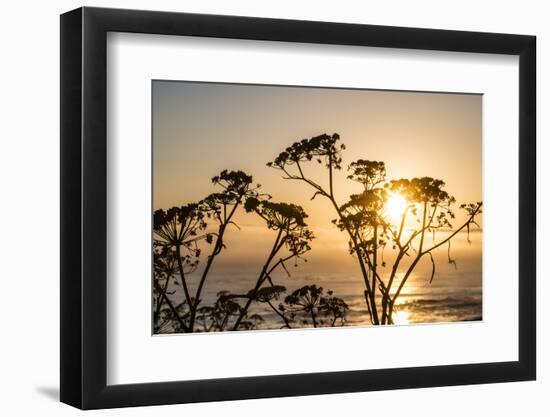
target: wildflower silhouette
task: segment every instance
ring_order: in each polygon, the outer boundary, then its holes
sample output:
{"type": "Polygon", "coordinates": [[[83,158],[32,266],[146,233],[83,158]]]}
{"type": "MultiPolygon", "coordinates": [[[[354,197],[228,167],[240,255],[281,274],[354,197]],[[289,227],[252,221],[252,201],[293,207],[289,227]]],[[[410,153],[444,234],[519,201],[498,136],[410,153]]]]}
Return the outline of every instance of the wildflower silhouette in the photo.
{"type": "MultiPolygon", "coordinates": [[[[252,330],[265,327],[265,312],[279,320],[281,328],[345,326],[350,308],[346,302],[316,283],[296,288],[288,293],[282,282],[275,282],[281,271],[291,280],[288,262],[305,261],[315,235],[306,222],[308,217],[303,207],[293,203],[272,201],[271,196],[260,192],[260,184],[253,184],[253,177],[241,171],[224,170],[211,181],[217,190],[198,202],[155,211],[153,217],[153,332],[211,332],[252,330]],[[272,240],[261,267],[244,291],[236,293],[223,288],[216,288],[216,299],[208,305],[202,299],[214,262],[226,250],[226,236],[232,225],[236,234],[241,228],[234,222],[239,209],[243,215],[260,217],[265,228],[271,232],[272,240]]],[[[348,253],[356,260],[364,286],[363,297],[370,322],[375,325],[393,325],[397,302],[406,284],[423,258],[431,262],[430,284],[435,278],[436,267],[433,252],[446,244],[448,262],[457,265],[451,255],[451,241],[462,231],[466,231],[468,241],[471,228],[482,211],[482,202],[468,202],[459,206],[466,220],[455,227],[454,198],[445,188],[445,182],[431,177],[421,177],[387,180],[385,162],[359,159],[348,164],[346,178],[359,185],[359,192],[349,195],[342,201],[338,199],[334,175],[343,169],[343,153],[346,149],[338,134],[324,134],[293,143],[266,165],[282,172],[285,180],[305,183],[312,191],[312,197],[325,199],[336,215],[334,219],[327,218],[336,228],[348,236],[348,253]],[[322,182],[310,175],[309,166],[316,163],[325,167],[326,177],[322,182]],[[384,259],[384,251],[391,251],[390,266],[384,259]],[[430,233],[432,237],[430,245],[427,238],[430,233]]]]}
{"type": "Polygon", "coordinates": [[[365,286],[364,297],[371,324],[392,324],[396,302],[409,278],[422,258],[429,257],[432,267],[430,282],[433,281],[436,267],[432,252],[440,246],[447,244],[449,262],[454,262],[450,255],[451,240],[464,229],[468,231],[481,211],[482,202],[464,204],[459,207],[467,213],[467,221],[453,229],[451,222],[455,217],[451,207],[456,200],[444,190],[445,183],[441,180],[427,177],[386,181],[386,168],[383,162],[360,159],[349,164],[347,179],[361,184],[361,193],[349,196],[348,201],[342,204],[338,203],[334,182],[335,172],[342,169],[342,152],[347,148],[340,142],[340,134],[324,134],[292,143],[267,166],[282,171],[284,180],[299,181],[311,186],[313,193],[311,200],[319,196],[325,198],[333,208],[337,216],[332,222],[342,231],[348,234],[350,252],[357,261],[365,286]],[[400,214],[397,226],[388,220],[384,212],[390,194],[400,194],[407,203],[400,214]],[[322,184],[307,174],[306,167],[313,162],[321,164],[327,169],[328,177],[322,184]],[[380,256],[388,245],[396,252],[395,261],[387,273],[380,271],[387,268],[380,256]],[[451,230],[442,240],[428,247],[425,241],[426,233],[434,233],[445,228],[451,230]],[[412,258],[403,276],[397,279],[397,272],[405,258],[412,258]],[[408,230],[406,238],[404,233],[406,225],[408,230]]]}

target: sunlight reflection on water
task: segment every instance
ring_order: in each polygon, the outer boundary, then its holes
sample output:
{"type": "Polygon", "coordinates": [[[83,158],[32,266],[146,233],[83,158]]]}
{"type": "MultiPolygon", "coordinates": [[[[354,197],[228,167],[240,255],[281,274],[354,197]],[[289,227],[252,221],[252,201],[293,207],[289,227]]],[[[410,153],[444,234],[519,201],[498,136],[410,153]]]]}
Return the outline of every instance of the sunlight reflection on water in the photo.
{"type": "Polygon", "coordinates": [[[407,311],[397,311],[393,316],[394,322],[397,325],[409,324],[409,317],[410,313],[407,311]]]}
{"type": "MultiPolygon", "coordinates": [[[[447,256],[447,247],[433,254],[437,264],[435,278],[430,282],[431,266],[430,262],[421,263],[404,287],[396,305],[393,318],[396,324],[435,323],[482,320],[482,299],[481,232],[471,235],[472,242],[468,243],[463,236],[453,249],[453,256],[457,261],[457,265],[449,264],[447,256]]],[[[315,284],[334,291],[335,296],[342,298],[350,308],[346,320],[346,326],[360,326],[371,325],[363,295],[364,285],[362,277],[357,272],[355,262],[352,257],[343,258],[337,262],[329,256],[331,250],[318,248],[308,259],[307,263],[301,263],[295,268],[290,268],[290,277],[284,270],[273,274],[274,281],[291,291],[302,286],[315,284]]],[[[207,305],[216,301],[217,293],[222,289],[236,293],[244,291],[254,282],[259,266],[252,267],[240,262],[235,264],[227,263],[220,257],[220,262],[213,268],[213,272],[203,294],[203,302],[207,305]]],[[[250,311],[262,316],[265,321],[260,325],[261,329],[277,329],[281,327],[281,321],[271,310],[262,306],[254,306],[250,311]]],[[[181,287],[173,287],[173,300],[181,300],[183,296],[181,287]]],[[[196,286],[196,282],[191,279],[191,287],[196,286]]],[[[391,266],[391,259],[386,259],[391,266]]],[[[380,292],[378,298],[380,303],[380,292]]]]}

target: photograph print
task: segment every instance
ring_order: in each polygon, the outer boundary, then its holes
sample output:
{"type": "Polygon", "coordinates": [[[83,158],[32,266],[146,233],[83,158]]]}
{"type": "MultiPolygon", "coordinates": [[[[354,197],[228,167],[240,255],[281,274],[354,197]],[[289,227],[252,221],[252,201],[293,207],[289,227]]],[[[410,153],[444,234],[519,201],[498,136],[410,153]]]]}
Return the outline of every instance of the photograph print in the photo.
{"type": "Polygon", "coordinates": [[[482,321],[482,94],[466,94],[152,80],[153,205],[152,210],[152,334],[162,334],[321,328],[327,327],[397,325],[482,321]]]}

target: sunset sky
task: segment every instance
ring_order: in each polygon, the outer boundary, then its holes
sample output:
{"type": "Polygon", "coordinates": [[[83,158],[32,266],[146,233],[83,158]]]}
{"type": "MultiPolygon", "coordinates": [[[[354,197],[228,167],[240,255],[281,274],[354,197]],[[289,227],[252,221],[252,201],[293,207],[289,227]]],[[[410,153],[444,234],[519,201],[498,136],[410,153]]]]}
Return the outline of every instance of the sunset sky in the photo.
{"type": "MultiPolygon", "coordinates": [[[[342,205],[350,194],[360,191],[357,185],[346,179],[346,165],[358,159],[385,161],[388,180],[421,176],[429,176],[445,180],[447,191],[456,197],[457,203],[482,201],[482,95],[475,95],[247,85],[162,81],[153,81],[153,204],[155,209],[195,202],[215,191],[210,179],[224,169],[244,171],[254,176],[254,182],[262,185],[262,190],[272,195],[274,201],[284,201],[302,205],[309,215],[307,222],[317,237],[313,243],[311,274],[315,265],[330,264],[334,268],[355,274],[355,266],[347,251],[347,238],[330,222],[335,216],[329,204],[321,198],[310,201],[313,192],[306,185],[281,178],[281,172],[265,165],[295,141],[325,133],[339,133],[347,148],[343,154],[343,169],[335,178],[336,197],[342,205]]],[[[239,274],[245,266],[252,269],[261,264],[262,258],[271,241],[271,234],[254,215],[238,214],[237,221],[242,230],[233,232],[227,236],[228,250],[219,261],[218,272],[239,274]]],[[[477,285],[481,285],[481,233],[471,246],[466,244],[466,238],[458,238],[455,246],[459,259],[462,252],[462,272],[470,273],[477,285]]],[[[313,162],[308,172],[321,183],[326,184],[326,171],[313,162]]],[[[446,250],[440,273],[456,273],[447,263],[446,250]]]]}
{"type": "MultiPolygon", "coordinates": [[[[154,81],[153,96],[154,207],[162,207],[200,199],[211,191],[210,178],[224,168],[246,170],[277,199],[294,199],[301,196],[304,190],[298,185],[291,186],[280,178],[280,173],[264,166],[294,141],[324,133],[339,133],[347,148],[344,155],[345,166],[357,158],[385,161],[389,179],[424,175],[444,179],[459,202],[480,200],[482,194],[481,95],[446,94],[338,89],[154,81]]],[[[340,175],[341,199],[352,190],[344,175],[340,175]]]]}

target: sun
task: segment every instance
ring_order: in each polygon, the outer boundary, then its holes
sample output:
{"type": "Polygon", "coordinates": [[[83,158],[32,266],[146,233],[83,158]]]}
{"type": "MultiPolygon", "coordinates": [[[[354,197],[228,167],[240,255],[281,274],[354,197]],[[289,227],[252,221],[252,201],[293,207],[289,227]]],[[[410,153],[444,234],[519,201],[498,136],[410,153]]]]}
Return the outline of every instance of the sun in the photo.
{"type": "Polygon", "coordinates": [[[392,193],[389,197],[385,205],[384,211],[389,220],[394,223],[398,223],[401,219],[404,212],[407,206],[407,201],[404,196],[398,193],[392,193]]]}

